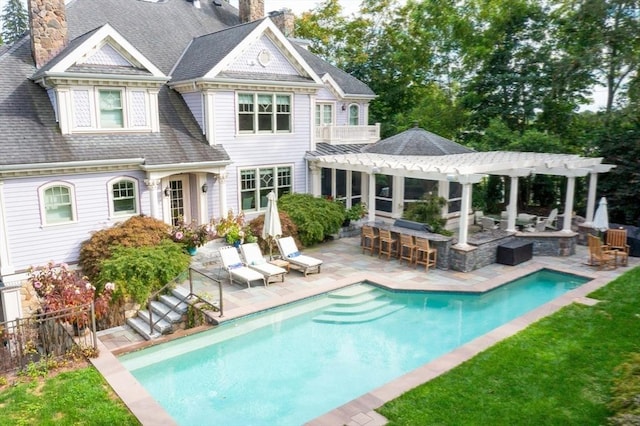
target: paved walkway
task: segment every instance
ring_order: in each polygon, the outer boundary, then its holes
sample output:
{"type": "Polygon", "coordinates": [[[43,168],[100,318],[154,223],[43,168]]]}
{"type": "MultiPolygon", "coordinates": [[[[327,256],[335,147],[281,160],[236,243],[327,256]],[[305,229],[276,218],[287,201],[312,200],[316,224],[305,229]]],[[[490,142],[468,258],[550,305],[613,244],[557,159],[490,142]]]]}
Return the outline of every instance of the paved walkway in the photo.
{"type": "MultiPolygon", "coordinates": [[[[600,272],[586,264],[587,256],[586,247],[578,246],[576,255],[569,257],[538,257],[516,266],[495,264],[467,273],[434,269],[425,272],[423,267],[415,268],[397,260],[389,261],[361,253],[358,236],[329,242],[304,250],[305,254],[320,258],[324,261],[321,274],[304,275],[292,270],[283,282],[272,283],[266,287],[260,283],[249,288],[239,284],[230,284],[224,272],[220,270],[217,249],[221,244],[215,242],[203,247],[193,259],[192,266],[223,279],[224,315],[216,320],[224,321],[345,286],[355,282],[368,281],[398,289],[473,291],[485,291],[544,267],[587,276],[594,279],[577,289],[519,318],[404,376],[336,409],[308,423],[315,426],[340,425],[382,425],[387,421],[373,410],[412,388],[445,372],[499,341],[516,333],[535,321],[573,302],[591,304],[595,302],[585,296],[640,263],[640,258],[630,258],[629,267],[600,272]]],[[[117,361],[115,355],[137,349],[148,344],[126,326],[99,332],[101,355],[94,363],[127,405],[143,424],[176,424],[117,361]]],[[[198,288],[197,294],[214,294],[217,288],[198,288]]],[[[192,330],[182,333],[175,333],[166,339],[179,337],[200,330],[192,330]]]]}

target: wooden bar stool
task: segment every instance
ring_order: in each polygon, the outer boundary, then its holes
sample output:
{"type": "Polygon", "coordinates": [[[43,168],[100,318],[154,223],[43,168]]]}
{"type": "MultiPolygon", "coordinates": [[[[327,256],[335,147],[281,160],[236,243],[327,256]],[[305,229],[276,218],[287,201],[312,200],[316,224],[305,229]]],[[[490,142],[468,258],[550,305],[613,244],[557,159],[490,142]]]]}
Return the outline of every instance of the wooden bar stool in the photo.
{"type": "Polygon", "coordinates": [[[389,230],[379,229],[379,257],[386,254],[388,261],[392,255],[395,256],[398,252],[398,243],[397,239],[393,238],[389,230]]]}
{"type": "Polygon", "coordinates": [[[379,244],[378,240],[379,236],[375,234],[375,231],[373,227],[367,225],[363,225],[361,229],[361,241],[362,253],[364,254],[365,251],[369,251],[372,256],[377,249],[379,244]]]}
{"type": "Polygon", "coordinates": [[[399,251],[400,255],[400,264],[403,260],[407,260],[409,265],[415,262],[416,256],[416,251],[418,247],[415,242],[414,236],[410,235],[402,234],[400,236],[400,247],[399,251]]]}
{"type": "Polygon", "coordinates": [[[437,261],[437,249],[434,248],[430,248],[430,243],[428,239],[424,238],[417,237],[416,240],[417,249],[416,250],[416,256],[415,265],[425,265],[425,270],[428,271],[429,267],[436,267],[437,261]]]}

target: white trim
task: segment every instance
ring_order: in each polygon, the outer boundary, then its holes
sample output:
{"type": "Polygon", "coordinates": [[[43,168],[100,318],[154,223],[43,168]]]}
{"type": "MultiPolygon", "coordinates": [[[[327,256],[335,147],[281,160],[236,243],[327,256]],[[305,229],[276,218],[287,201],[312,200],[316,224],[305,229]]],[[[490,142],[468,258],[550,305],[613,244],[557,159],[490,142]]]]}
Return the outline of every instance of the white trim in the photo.
{"type": "Polygon", "coordinates": [[[77,214],[77,203],[75,191],[75,185],[71,183],[63,181],[52,181],[41,185],[38,189],[39,206],[41,218],[41,226],[45,227],[62,226],[77,223],[78,219],[77,214]],[[52,223],[47,223],[46,216],[46,202],[45,191],[54,187],[63,187],[68,189],[71,209],[71,220],[52,223]]]}
{"type": "Polygon", "coordinates": [[[128,218],[139,214],[140,210],[140,195],[138,179],[128,176],[119,176],[112,179],[107,182],[107,192],[109,211],[109,219],[113,220],[115,219],[119,220],[128,218]],[[134,199],[134,212],[116,213],[114,208],[113,189],[113,185],[124,181],[133,183],[134,199]]]}
{"type": "Polygon", "coordinates": [[[49,70],[52,73],[64,73],[76,63],[82,63],[83,58],[91,55],[94,51],[99,50],[104,44],[108,43],[117,51],[122,54],[128,60],[134,64],[146,69],[155,77],[164,78],[169,78],[112,27],[108,24],[104,25],[49,70]]]}

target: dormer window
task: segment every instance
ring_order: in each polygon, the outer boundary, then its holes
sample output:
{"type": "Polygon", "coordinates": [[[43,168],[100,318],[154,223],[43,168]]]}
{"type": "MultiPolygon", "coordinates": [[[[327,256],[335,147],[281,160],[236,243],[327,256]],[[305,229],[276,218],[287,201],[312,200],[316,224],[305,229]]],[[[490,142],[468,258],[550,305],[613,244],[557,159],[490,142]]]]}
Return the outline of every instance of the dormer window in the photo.
{"type": "Polygon", "coordinates": [[[122,90],[106,90],[100,89],[98,91],[100,111],[100,128],[120,128],[124,127],[124,122],[122,100],[122,90]]]}

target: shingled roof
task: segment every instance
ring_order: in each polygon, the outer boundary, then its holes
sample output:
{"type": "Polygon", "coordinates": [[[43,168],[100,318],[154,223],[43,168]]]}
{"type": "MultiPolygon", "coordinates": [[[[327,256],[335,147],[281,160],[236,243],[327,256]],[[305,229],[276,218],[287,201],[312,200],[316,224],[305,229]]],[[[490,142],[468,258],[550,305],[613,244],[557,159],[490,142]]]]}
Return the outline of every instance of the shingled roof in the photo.
{"type": "Polygon", "coordinates": [[[433,133],[415,126],[405,131],[362,148],[362,152],[369,153],[410,156],[437,156],[475,152],[473,150],[433,133]]]}

